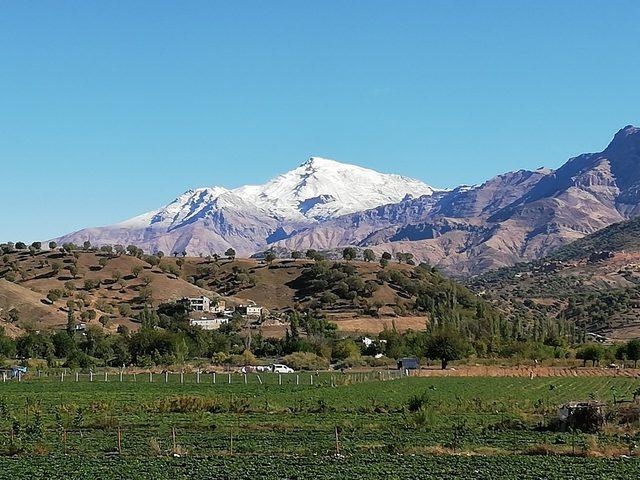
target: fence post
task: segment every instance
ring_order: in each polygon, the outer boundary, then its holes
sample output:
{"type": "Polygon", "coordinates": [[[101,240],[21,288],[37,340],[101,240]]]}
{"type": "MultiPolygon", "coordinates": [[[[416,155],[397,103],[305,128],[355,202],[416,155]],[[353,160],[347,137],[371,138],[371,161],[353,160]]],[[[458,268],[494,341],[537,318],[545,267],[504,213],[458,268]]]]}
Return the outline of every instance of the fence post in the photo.
{"type": "Polygon", "coordinates": [[[122,382],[123,382],[123,370],[121,369],[119,373],[119,381],[122,382]]]}
{"type": "Polygon", "coordinates": [[[167,371],[165,371],[165,383],[168,383],[168,378],[169,372],[167,371]]]}
{"type": "Polygon", "coordinates": [[[75,372],[75,379],[77,383],[79,380],[79,372],[75,372]]]}
{"type": "Polygon", "coordinates": [[[247,382],[247,375],[248,374],[244,373],[244,383],[246,386],[247,382]]]}
{"type": "Polygon", "coordinates": [[[199,384],[200,382],[200,370],[197,370],[196,375],[196,383],[199,384]]]}
{"type": "Polygon", "coordinates": [[[260,385],[262,385],[262,381],[260,376],[258,373],[257,378],[258,380],[260,385]]]}
{"type": "Polygon", "coordinates": [[[232,382],[232,376],[230,372],[228,375],[228,383],[231,384],[232,382]]]}
{"type": "Polygon", "coordinates": [[[105,369],[104,376],[104,381],[107,382],[108,380],[108,373],[105,369]]]}
{"type": "Polygon", "coordinates": [[[299,383],[299,374],[296,374],[296,384],[298,387],[299,383]]]}
{"type": "Polygon", "coordinates": [[[138,381],[136,379],[136,372],[134,372],[133,375],[133,380],[134,382],[138,381]]]}
{"type": "Polygon", "coordinates": [[[152,383],[153,383],[153,372],[150,371],[149,374],[149,382],[152,383]]]}
{"type": "Polygon", "coordinates": [[[61,382],[64,382],[64,373],[65,375],[64,369],[61,373],[61,382]]]}
{"type": "Polygon", "coordinates": [[[215,386],[216,382],[216,372],[212,372],[212,382],[215,386]]]}
{"type": "Polygon", "coordinates": [[[180,374],[180,383],[183,384],[184,384],[184,371],[181,371],[180,374]]]}
{"type": "Polygon", "coordinates": [[[282,385],[282,374],[278,374],[278,384],[281,385],[282,385]]]}
{"type": "Polygon", "coordinates": [[[310,385],[313,386],[313,381],[314,383],[313,377],[313,373],[311,373],[310,376],[310,385]]]}

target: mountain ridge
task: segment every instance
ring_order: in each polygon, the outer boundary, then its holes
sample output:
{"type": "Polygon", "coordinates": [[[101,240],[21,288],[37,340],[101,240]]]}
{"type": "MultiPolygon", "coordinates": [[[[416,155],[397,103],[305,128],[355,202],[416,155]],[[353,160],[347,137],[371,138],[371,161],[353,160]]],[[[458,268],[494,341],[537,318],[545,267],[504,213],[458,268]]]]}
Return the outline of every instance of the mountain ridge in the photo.
{"type": "Polygon", "coordinates": [[[82,230],[59,238],[57,242],[132,243],[148,251],[185,252],[191,255],[221,253],[231,246],[240,255],[249,255],[274,247],[291,250],[310,249],[332,249],[355,246],[394,253],[401,251],[412,252],[418,261],[427,261],[455,276],[475,275],[486,270],[543,257],[559,247],[614,223],[640,215],[640,128],[629,125],[617,132],[607,147],[599,153],[586,153],[571,158],[558,169],[519,170],[498,175],[476,186],[462,186],[449,190],[436,189],[418,180],[315,157],[261,185],[249,185],[230,190],[220,187],[189,190],[164,207],[115,225],[82,230]]]}

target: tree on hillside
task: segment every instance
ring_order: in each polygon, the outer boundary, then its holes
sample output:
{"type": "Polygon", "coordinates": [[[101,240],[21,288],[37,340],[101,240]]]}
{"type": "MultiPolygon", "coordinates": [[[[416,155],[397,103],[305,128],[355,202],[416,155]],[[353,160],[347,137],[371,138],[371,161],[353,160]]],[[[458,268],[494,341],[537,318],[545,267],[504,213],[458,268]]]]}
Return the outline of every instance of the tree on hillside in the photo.
{"type": "Polygon", "coordinates": [[[91,242],[87,240],[88,241],[84,241],[83,245],[83,249],[85,250],[89,250],[91,247],[91,242]]]}
{"type": "Polygon", "coordinates": [[[299,251],[292,251],[291,254],[291,258],[295,260],[302,258],[302,253],[299,251]]]}
{"type": "Polygon", "coordinates": [[[355,248],[351,247],[347,247],[343,249],[342,255],[344,260],[349,261],[353,260],[357,257],[357,252],[355,248]]]}
{"type": "Polygon", "coordinates": [[[183,258],[187,256],[187,254],[186,250],[183,250],[181,253],[181,254],[183,258]]]}
{"type": "Polygon", "coordinates": [[[388,252],[383,252],[381,256],[384,259],[388,261],[392,259],[392,255],[388,252]]]}
{"type": "Polygon", "coordinates": [[[449,362],[455,360],[463,358],[466,354],[467,350],[467,346],[459,333],[453,330],[444,329],[431,333],[428,338],[425,355],[427,358],[441,361],[441,367],[443,370],[447,368],[449,362]]]}
{"type": "Polygon", "coordinates": [[[23,242],[19,241],[15,243],[15,248],[18,250],[23,250],[27,249],[27,245],[23,242]]]}
{"type": "Polygon", "coordinates": [[[57,243],[54,241],[50,241],[48,245],[50,250],[55,250],[57,247],[57,243]]]}
{"type": "Polygon", "coordinates": [[[143,270],[142,266],[138,265],[135,265],[132,269],[131,271],[133,275],[133,276],[137,278],[142,271],[143,270]]]}
{"type": "Polygon", "coordinates": [[[36,241],[31,244],[31,248],[32,247],[37,250],[41,250],[42,245],[41,242],[36,241]]]}
{"type": "Polygon", "coordinates": [[[69,336],[73,336],[75,332],[76,324],[75,320],[75,316],[72,309],[69,309],[67,316],[67,318],[66,331],[69,336]]]}
{"type": "Polygon", "coordinates": [[[384,268],[386,268],[388,265],[389,261],[387,259],[383,258],[381,258],[379,262],[381,267],[384,268]]]}
{"type": "Polygon", "coordinates": [[[375,261],[376,257],[374,252],[370,249],[365,249],[363,253],[363,257],[366,262],[368,262],[375,261]]]}
{"type": "Polygon", "coordinates": [[[273,251],[269,250],[264,253],[264,259],[266,263],[270,264],[277,258],[275,253],[273,251]]]}
{"type": "Polygon", "coordinates": [[[225,252],[225,256],[229,259],[231,260],[235,259],[236,253],[236,251],[232,248],[228,248],[225,252]]]}
{"type": "Polygon", "coordinates": [[[123,254],[124,254],[125,250],[124,246],[120,244],[116,244],[115,246],[114,244],[114,250],[117,255],[120,256],[123,254]]]}
{"type": "Polygon", "coordinates": [[[176,264],[181,271],[185,261],[183,260],[185,259],[179,258],[177,259],[176,260],[176,264]]]}

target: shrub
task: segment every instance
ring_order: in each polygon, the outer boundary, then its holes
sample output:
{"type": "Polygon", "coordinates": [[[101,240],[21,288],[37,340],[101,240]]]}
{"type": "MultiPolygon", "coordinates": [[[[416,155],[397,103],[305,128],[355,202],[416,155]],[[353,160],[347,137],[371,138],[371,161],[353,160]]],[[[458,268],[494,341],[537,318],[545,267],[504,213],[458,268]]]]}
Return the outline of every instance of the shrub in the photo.
{"type": "Polygon", "coordinates": [[[307,352],[296,352],[282,358],[284,363],[296,370],[320,370],[328,368],[329,364],[328,360],[313,353],[307,352]]]}

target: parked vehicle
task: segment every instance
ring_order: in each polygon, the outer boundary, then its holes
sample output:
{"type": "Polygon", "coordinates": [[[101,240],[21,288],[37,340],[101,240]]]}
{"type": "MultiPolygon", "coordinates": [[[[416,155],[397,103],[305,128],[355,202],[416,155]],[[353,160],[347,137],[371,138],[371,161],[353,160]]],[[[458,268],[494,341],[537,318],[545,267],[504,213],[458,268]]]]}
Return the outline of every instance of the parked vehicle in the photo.
{"type": "Polygon", "coordinates": [[[277,373],[293,373],[294,371],[292,368],[286,365],[282,364],[275,364],[273,365],[272,366],[272,372],[277,373]]]}

